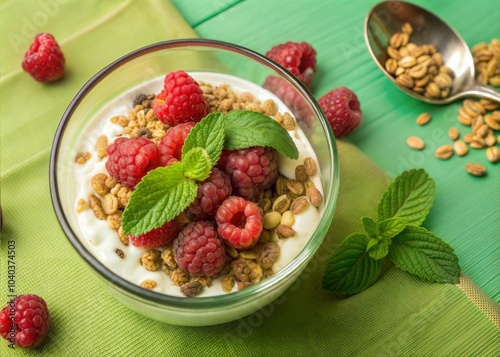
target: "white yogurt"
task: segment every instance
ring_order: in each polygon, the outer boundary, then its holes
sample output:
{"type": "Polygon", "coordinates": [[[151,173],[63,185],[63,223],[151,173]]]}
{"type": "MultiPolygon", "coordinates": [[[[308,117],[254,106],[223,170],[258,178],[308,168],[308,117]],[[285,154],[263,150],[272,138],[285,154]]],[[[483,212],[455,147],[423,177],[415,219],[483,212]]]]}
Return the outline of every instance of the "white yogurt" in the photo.
{"type": "MultiPolygon", "coordinates": [[[[82,232],[89,249],[103,265],[121,277],[137,285],[146,280],[155,280],[157,284],[153,291],[175,296],[182,296],[179,286],[173,285],[169,276],[161,270],[150,272],[140,265],[141,256],[147,249],[135,247],[131,243],[127,246],[121,243],[115,230],[111,229],[106,221],[98,220],[89,208],[78,214],[78,221],[82,232]],[[118,247],[124,254],[124,259],[120,258],[115,252],[118,247]]],[[[113,142],[116,137],[123,134],[123,128],[116,124],[111,123],[110,118],[117,115],[127,115],[133,101],[136,96],[141,93],[159,93],[163,84],[163,76],[144,84],[122,95],[111,102],[97,114],[90,127],[85,129],[85,134],[81,142],[77,144],[76,152],[88,151],[92,153],[98,137],[105,134],[108,138],[109,142],[113,142]]],[[[295,258],[305,246],[319,223],[321,213],[310,204],[307,209],[295,216],[295,221],[292,227],[297,233],[294,237],[286,239],[278,239],[274,233],[273,238],[280,246],[281,250],[279,258],[274,264],[272,268],[274,272],[279,271],[295,258]]],[[[210,83],[215,86],[222,84],[229,84],[236,93],[249,92],[262,102],[267,99],[272,98],[278,105],[278,112],[291,112],[282,101],[270,92],[255,84],[239,78],[227,75],[214,73],[197,72],[191,74],[195,79],[210,83]]],[[[100,161],[95,154],[83,165],[76,165],[73,178],[76,183],[74,202],[81,198],[87,198],[93,191],[90,184],[91,178],[96,174],[102,172],[108,174],[105,168],[105,158],[100,161]]],[[[312,157],[317,162],[317,158],[303,131],[298,126],[293,130],[289,132],[299,151],[299,160],[291,160],[279,153],[278,169],[281,174],[289,178],[294,178],[296,166],[302,164],[307,157],[312,157]]],[[[211,288],[205,288],[199,296],[211,296],[224,294],[219,278],[214,280],[211,288]]],[[[312,180],[318,189],[323,193],[319,173],[312,180]]]]}

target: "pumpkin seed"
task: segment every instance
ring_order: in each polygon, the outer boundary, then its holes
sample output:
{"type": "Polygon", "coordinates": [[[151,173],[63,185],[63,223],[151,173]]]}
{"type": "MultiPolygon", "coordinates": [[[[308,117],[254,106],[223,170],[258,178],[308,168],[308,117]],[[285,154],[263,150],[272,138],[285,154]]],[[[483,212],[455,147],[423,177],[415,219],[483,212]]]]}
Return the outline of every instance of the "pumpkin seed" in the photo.
{"type": "Polygon", "coordinates": [[[467,154],[469,150],[465,142],[461,140],[456,140],[458,141],[455,141],[453,146],[455,153],[459,156],[464,156],[467,154]]]}
{"type": "Polygon", "coordinates": [[[480,177],[485,175],[486,173],[486,168],[482,165],[478,163],[470,163],[465,166],[466,171],[470,174],[474,176],[480,177]]]}
{"type": "Polygon", "coordinates": [[[424,112],[417,117],[416,122],[417,124],[422,126],[423,125],[427,124],[430,120],[431,119],[431,115],[428,113],[424,112]]]}
{"type": "Polygon", "coordinates": [[[455,127],[451,127],[448,131],[448,135],[452,141],[453,139],[454,141],[458,139],[460,134],[459,133],[458,129],[455,127]]]}
{"type": "Polygon", "coordinates": [[[411,149],[421,150],[425,148],[425,144],[423,140],[420,138],[416,136],[409,136],[406,141],[409,147],[413,148],[411,149]]]}
{"type": "Polygon", "coordinates": [[[486,156],[489,161],[493,163],[498,162],[500,159],[500,151],[498,147],[494,146],[487,148],[486,151],[486,156]]]}

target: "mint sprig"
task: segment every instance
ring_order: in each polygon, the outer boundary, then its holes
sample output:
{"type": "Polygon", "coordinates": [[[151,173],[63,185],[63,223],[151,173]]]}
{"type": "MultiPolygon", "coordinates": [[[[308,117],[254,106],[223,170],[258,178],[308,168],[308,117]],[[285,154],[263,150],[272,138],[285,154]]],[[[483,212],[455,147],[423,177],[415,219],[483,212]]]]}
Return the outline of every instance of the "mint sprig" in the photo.
{"type": "Polygon", "coordinates": [[[423,227],[408,226],[403,232],[393,239],[393,244],[389,253],[389,257],[397,267],[412,274],[416,275],[423,279],[433,282],[448,283],[458,283],[460,271],[457,258],[452,247],[447,244],[434,234],[423,227]]]}
{"type": "Polygon", "coordinates": [[[185,208],[185,202],[191,202],[195,199],[197,192],[197,186],[195,181],[185,176],[183,172],[183,165],[179,162],[174,162],[173,164],[166,167],[159,168],[151,171],[139,182],[130,198],[122,217],[122,226],[125,234],[129,234],[138,235],[149,231],[154,228],[160,227],[164,223],[173,219],[185,208]]]}
{"type": "Polygon", "coordinates": [[[355,233],[350,235],[343,241],[332,255],[328,263],[323,279],[323,288],[338,293],[348,295],[359,293],[374,283],[380,274],[381,259],[388,258],[393,262],[396,267],[430,282],[445,283],[458,283],[460,271],[457,257],[451,247],[441,239],[431,232],[420,226],[428,214],[433,203],[436,191],[434,182],[423,169],[414,169],[404,172],[393,181],[386,190],[378,207],[378,217],[377,221],[367,217],[362,217],[362,223],[365,233],[355,233]]]}
{"type": "Polygon", "coordinates": [[[354,294],[362,291],[374,283],[379,276],[381,264],[379,260],[374,259],[366,252],[366,246],[368,242],[368,238],[363,234],[356,233],[351,235],[344,241],[340,245],[331,257],[329,269],[329,273],[324,275],[323,282],[323,286],[327,286],[329,291],[330,290],[346,294],[354,294]]]}
{"type": "Polygon", "coordinates": [[[380,221],[397,216],[397,217],[406,218],[409,225],[420,226],[428,214],[432,206],[435,195],[435,182],[421,169],[407,170],[394,179],[390,186],[385,192],[381,201],[378,207],[378,220],[380,221]]]}
{"type": "Polygon", "coordinates": [[[264,114],[252,111],[242,110],[235,110],[227,113],[224,127],[226,138],[224,148],[229,150],[247,148],[253,146],[269,146],[274,148],[290,159],[298,159],[299,155],[298,149],[290,136],[287,132],[278,122],[271,120],[264,114]]]}
{"type": "Polygon", "coordinates": [[[122,215],[122,226],[125,234],[140,235],[160,226],[176,217],[193,202],[196,197],[198,188],[197,182],[208,178],[213,167],[219,159],[223,149],[241,149],[256,146],[267,146],[272,147],[287,157],[294,159],[298,158],[298,150],[294,142],[286,130],[273,119],[263,114],[251,111],[237,110],[225,115],[221,113],[210,113],[193,127],[187,137],[182,148],[181,161],[166,167],[161,167],[151,171],[137,184],[122,215]]]}

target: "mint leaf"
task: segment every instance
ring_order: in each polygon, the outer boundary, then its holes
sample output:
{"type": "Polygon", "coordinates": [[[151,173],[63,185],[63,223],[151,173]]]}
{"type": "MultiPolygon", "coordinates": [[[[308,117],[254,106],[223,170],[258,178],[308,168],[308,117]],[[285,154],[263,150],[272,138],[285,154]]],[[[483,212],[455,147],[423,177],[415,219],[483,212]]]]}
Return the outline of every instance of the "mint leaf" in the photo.
{"type": "Polygon", "coordinates": [[[382,221],[377,224],[377,232],[379,239],[384,239],[382,238],[391,239],[405,229],[409,222],[405,218],[397,217],[393,217],[395,218],[390,218],[382,221]]]}
{"type": "Polygon", "coordinates": [[[234,110],[225,115],[224,125],[226,140],[224,144],[224,148],[229,150],[247,148],[255,146],[267,146],[272,147],[288,158],[295,159],[299,158],[299,152],[294,142],[286,130],[278,123],[273,119],[261,113],[245,110],[234,110]]]}
{"type": "Polygon", "coordinates": [[[362,223],[365,230],[369,237],[376,237],[378,234],[377,223],[372,219],[366,216],[362,217],[362,223]]]}
{"type": "Polygon", "coordinates": [[[182,148],[182,159],[192,149],[199,147],[204,148],[214,165],[219,159],[224,143],[225,136],[224,131],[224,122],[222,113],[210,113],[193,127],[187,137],[182,148]]]}
{"type": "Polygon", "coordinates": [[[380,273],[381,262],[370,257],[366,250],[368,239],[364,234],[352,234],[344,240],[330,258],[322,283],[323,288],[331,291],[343,294],[354,294],[364,290],[374,283],[380,273]]]}
{"type": "Polygon", "coordinates": [[[197,184],[191,179],[184,176],[181,162],[176,162],[171,165],[166,167],[161,167],[151,171],[138,183],[123,213],[122,221],[124,233],[129,234],[137,235],[145,233],[164,224],[165,222],[173,219],[185,209],[195,199],[197,192],[197,184]]]}
{"type": "Polygon", "coordinates": [[[386,190],[378,207],[378,221],[382,221],[389,218],[396,217],[406,218],[409,225],[420,226],[429,212],[434,200],[435,194],[435,183],[423,169],[414,169],[404,172],[393,181],[386,190]]]}
{"type": "Polygon", "coordinates": [[[206,179],[210,174],[213,164],[208,153],[204,149],[200,147],[196,147],[187,152],[183,157],[181,162],[183,175],[187,177],[195,180],[202,181],[206,179]]]}
{"type": "Polygon", "coordinates": [[[451,247],[431,232],[422,227],[407,226],[404,231],[392,239],[392,245],[389,251],[389,257],[396,266],[405,271],[428,281],[442,283],[459,283],[460,268],[458,263],[458,259],[451,247]]]}
{"type": "MultiPolygon", "coordinates": [[[[389,245],[385,243],[379,242],[378,244],[372,247],[368,250],[368,253],[370,257],[376,260],[379,260],[383,258],[388,255],[389,249],[389,245]]],[[[389,243],[390,245],[390,240],[389,243]]]]}

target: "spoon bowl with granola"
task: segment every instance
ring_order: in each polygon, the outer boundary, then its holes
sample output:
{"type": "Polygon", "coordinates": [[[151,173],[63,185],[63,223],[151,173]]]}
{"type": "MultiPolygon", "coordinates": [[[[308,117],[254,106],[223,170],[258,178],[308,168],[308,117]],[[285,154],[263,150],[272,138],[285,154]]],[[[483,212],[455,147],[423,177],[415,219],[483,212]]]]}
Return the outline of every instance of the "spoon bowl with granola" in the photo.
{"type": "Polygon", "coordinates": [[[365,19],[364,30],[365,41],[372,58],[384,74],[399,88],[416,99],[433,104],[446,104],[467,97],[476,97],[500,102],[500,92],[492,86],[500,84],[500,52],[493,54],[484,52],[481,56],[488,56],[488,60],[493,59],[492,64],[476,73],[474,58],[468,46],[458,33],[439,17],[427,10],[417,5],[403,1],[385,1],[377,4],[370,10],[365,19]],[[495,77],[494,81],[488,83],[484,76],[495,77]]]}
{"type": "Polygon", "coordinates": [[[131,309],[148,317],[172,324],[196,326],[219,324],[241,318],[258,310],[278,297],[295,281],[319,248],[331,223],[336,203],[339,173],[335,139],[322,111],[306,87],[286,69],[256,52],[236,45],[212,40],[186,39],[158,43],[137,50],[115,61],[96,74],[78,93],[65,112],[56,133],[51,154],[50,179],[53,206],[63,231],[82,259],[104,282],[103,286],[118,300],[131,309]]]}

